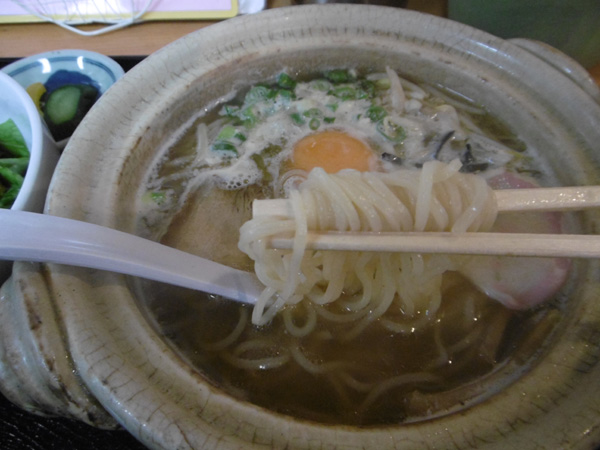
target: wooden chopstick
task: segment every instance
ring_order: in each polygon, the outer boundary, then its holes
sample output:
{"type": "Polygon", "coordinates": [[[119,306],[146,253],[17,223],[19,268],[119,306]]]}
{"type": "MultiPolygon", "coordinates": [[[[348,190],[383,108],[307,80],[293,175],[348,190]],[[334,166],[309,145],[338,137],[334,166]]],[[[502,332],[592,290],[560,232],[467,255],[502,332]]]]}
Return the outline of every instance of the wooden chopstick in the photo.
{"type": "MultiPolygon", "coordinates": [[[[533,189],[510,189],[494,191],[499,212],[522,211],[556,211],[577,210],[600,207],[600,186],[581,186],[579,187],[537,188],[533,189]]],[[[290,215],[285,199],[269,199],[265,200],[254,200],[253,205],[253,217],[272,215],[287,217],[290,215]]]]}
{"type": "MultiPolygon", "coordinates": [[[[362,232],[358,233],[344,232],[317,232],[309,231],[307,238],[307,248],[314,250],[333,250],[424,253],[522,256],[590,258],[600,258],[600,236],[596,235],[510,233],[471,232],[461,233],[439,232],[388,232],[376,233],[362,232]]],[[[498,190],[494,191],[499,212],[520,211],[561,211],[586,209],[600,206],[600,186],[572,187],[498,190]]],[[[286,217],[292,216],[285,199],[255,200],[253,204],[253,217],[268,215],[286,217]]],[[[290,249],[294,243],[291,237],[273,237],[268,244],[273,248],[290,249]]]]}
{"type": "Polygon", "coordinates": [[[556,211],[577,210],[593,208],[600,206],[600,186],[580,186],[578,187],[565,187],[522,189],[515,189],[495,190],[494,192],[499,212],[518,211],[556,211]]]}
{"type": "MultiPolygon", "coordinates": [[[[532,256],[545,257],[600,258],[600,236],[594,235],[510,233],[471,232],[461,233],[439,232],[371,233],[367,232],[354,233],[346,232],[309,232],[307,236],[307,248],[313,250],[375,251],[376,252],[397,252],[478,255],[532,256]]],[[[293,241],[292,237],[272,237],[268,245],[273,248],[292,249],[293,241]]]]}

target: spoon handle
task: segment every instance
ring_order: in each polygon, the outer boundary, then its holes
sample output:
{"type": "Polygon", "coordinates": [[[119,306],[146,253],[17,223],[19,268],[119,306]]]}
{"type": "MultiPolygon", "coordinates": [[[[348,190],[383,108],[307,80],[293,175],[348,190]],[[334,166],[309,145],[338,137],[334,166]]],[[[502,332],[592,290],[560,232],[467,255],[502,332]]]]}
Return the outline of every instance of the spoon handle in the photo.
{"type": "Polygon", "coordinates": [[[85,222],[43,214],[20,211],[0,210],[0,260],[43,262],[49,262],[104,270],[136,276],[202,291],[245,303],[253,304],[264,288],[254,274],[229,267],[134,235],[109,228],[85,222]]]}

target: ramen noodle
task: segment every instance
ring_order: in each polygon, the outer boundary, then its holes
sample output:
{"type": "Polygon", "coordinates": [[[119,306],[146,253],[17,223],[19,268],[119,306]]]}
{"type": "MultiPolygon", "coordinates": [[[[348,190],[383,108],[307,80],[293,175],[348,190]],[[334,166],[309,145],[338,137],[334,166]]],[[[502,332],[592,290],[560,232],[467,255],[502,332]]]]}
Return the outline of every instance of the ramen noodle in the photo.
{"type": "MultiPolygon", "coordinates": [[[[324,305],[342,298],[352,306],[352,322],[360,322],[359,329],[384,315],[393,303],[409,317],[419,310],[435,311],[441,295],[441,276],[448,270],[458,270],[459,264],[448,256],[390,254],[378,252],[320,251],[305,251],[307,230],[388,232],[393,231],[487,231],[492,227],[496,214],[494,193],[482,178],[472,174],[458,173],[461,165],[457,160],[447,165],[437,161],[426,162],[422,170],[398,170],[390,173],[345,171],[330,175],[320,168],[313,169],[298,189],[291,191],[289,202],[294,215],[289,219],[276,216],[257,217],[244,224],[240,231],[239,247],[255,261],[255,272],[266,288],[254,309],[252,323],[264,326],[285,304],[294,304],[305,299],[317,305],[324,305]],[[287,233],[294,236],[293,249],[288,251],[268,248],[269,238],[287,233]]],[[[393,330],[403,330],[402,325],[385,322],[393,330]]]]}
{"type": "MultiPolygon", "coordinates": [[[[458,256],[360,252],[305,251],[304,238],[309,230],[372,231],[496,231],[506,215],[496,215],[490,188],[498,177],[540,176],[540,167],[525,144],[482,106],[447,89],[411,82],[388,68],[375,74],[337,68],[295,80],[284,72],[267,82],[241,89],[200,110],[166,142],[140,196],[142,228],[164,243],[242,270],[256,271],[266,290],[257,306],[244,305],[213,296],[148,281],[139,281],[145,309],[165,338],[202,375],[231,396],[288,415],[325,424],[382,425],[432,418],[485,398],[512,381],[512,377],[494,378],[496,372],[518,373],[545,342],[561,314],[559,301],[516,312],[491,299],[472,267],[487,275],[494,260],[458,256]],[[267,198],[286,198],[294,217],[251,218],[252,201],[267,198]],[[292,250],[271,250],[266,241],[275,234],[286,233],[295,240],[292,250]]],[[[515,271],[526,274],[544,265],[502,260],[515,271]]],[[[525,279],[545,280],[545,273],[525,279]]],[[[518,224],[520,217],[505,219],[518,224]]]]}

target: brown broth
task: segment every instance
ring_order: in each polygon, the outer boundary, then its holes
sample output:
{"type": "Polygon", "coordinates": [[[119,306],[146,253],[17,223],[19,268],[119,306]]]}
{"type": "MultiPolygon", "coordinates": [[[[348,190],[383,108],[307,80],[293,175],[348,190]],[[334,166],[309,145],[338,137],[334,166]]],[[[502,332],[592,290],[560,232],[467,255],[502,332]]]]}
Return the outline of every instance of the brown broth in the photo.
{"type": "MultiPolygon", "coordinates": [[[[257,327],[250,324],[251,307],[188,290],[146,281],[142,282],[140,295],[161,333],[207,380],[233,396],[280,413],[323,423],[368,426],[413,421],[445,413],[449,408],[494,394],[479,382],[509,362],[513,352],[528,335],[521,330],[534,329],[541,313],[514,313],[488,298],[458,275],[452,273],[445,276],[442,305],[432,324],[411,334],[393,334],[375,322],[353,340],[343,340],[343,327],[320,320],[316,331],[304,338],[295,338],[287,333],[280,315],[269,326],[257,327]],[[241,356],[246,360],[288,357],[290,361],[278,368],[240,368],[231,358],[244,342],[261,341],[264,345],[258,350],[244,352],[241,356]],[[234,330],[243,315],[248,322],[241,336],[224,348],[213,348],[234,330]],[[298,352],[310,362],[312,373],[294,360],[292,352],[298,352]],[[447,398],[441,405],[431,399],[433,394],[447,398]],[[401,377],[414,377],[410,381],[400,384],[401,377]],[[391,383],[392,387],[382,390],[385,383],[391,383]],[[447,397],[456,402],[449,405],[447,397]]],[[[249,215],[248,200],[239,197],[240,193],[217,190],[194,200],[175,218],[163,242],[235,267],[251,269],[250,261],[236,249],[237,239],[236,229],[249,215]]],[[[298,326],[303,323],[303,311],[298,307],[298,326]]],[[[538,337],[540,346],[546,338],[551,328],[538,337]]],[[[522,355],[521,361],[529,361],[532,355],[522,355]]]]}
{"type": "MultiPolygon", "coordinates": [[[[232,396],[282,414],[326,424],[377,426],[422,420],[447,413],[494,395],[534,362],[534,356],[553,333],[558,315],[552,304],[536,311],[516,313],[489,299],[458,274],[445,274],[442,306],[429,325],[407,334],[391,333],[376,320],[354,339],[344,340],[343,327],[319,318],[316,330],[306,337],[296,338],[288,334],[280,314],[268,326],[256,327],[250,323],[251,307],[180,288],[138,280],[138,295],[151,320],[170,345],[211,383],[232,396]],[[241,333],[227,345],[220,345],[240,324],[240,320],[248,321],[241,333]],[[253,341],[260,346],[242,352],[236,360],[235,353],[253,341]],[[255,362],[253,369],[240,367],[240,362],[255,362]],[[271,368],[266,365],[285,359],[287,363],[271,368]],[[294,356],[306,360],[303,366],[294,356]]],[[[192,194],[183,205],[168,202],[157,207],[158,215],[142,218],[149,229],[167,220],[162,243],[238,268],[252,270],[252,262],[236,248],[240,225],[250,218],[251,199],[272,195],[268,188],[256,186],[236,191],[224,191],[205,185],[192,194]]],[[[179,199],[192,176],[188,173],[189,159],[193,155],[195,123],[176,146],[167,153],[157,169],[157,180],[171,179],[152,187],[179,199]]],[[[490,135],[521,153],[524,145],[487,113],[471,117],[490,135]]],[[[296,313],[298,324],[303,324],[305,313],[299,305],[296,313]]]]}

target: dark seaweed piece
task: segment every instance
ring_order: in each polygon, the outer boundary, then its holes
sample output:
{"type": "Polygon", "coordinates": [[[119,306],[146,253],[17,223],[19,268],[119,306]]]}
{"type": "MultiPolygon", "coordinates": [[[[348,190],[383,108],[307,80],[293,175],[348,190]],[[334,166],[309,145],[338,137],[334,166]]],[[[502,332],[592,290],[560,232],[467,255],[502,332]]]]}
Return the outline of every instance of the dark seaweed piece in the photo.
{"type": "Polygon", "coordinates": [[[467,142],[465,152],[461,155],[460,160],[463,165],[460,171],[464,173],[474,173],[484,171],[489,167],[489,163],[485,162],[477,162],[475,158],[472,153],[472,149],[471,145],[467,142]]]}
{"type": "Polygon", "coordinates": [[[390,153],[384,152],[381,156],[384,161],[391,162],[395,164],[402,165],[403,163],[402,158],[396,155],[390,153]]]}
{"type": "Polygon", "coordinates": [[[442,136],[438,143],[438,144],[434,152],[434,159],[438,159],[440,153],[445,144],[452,138],[455,132],[453,129],[442,136]]]}

